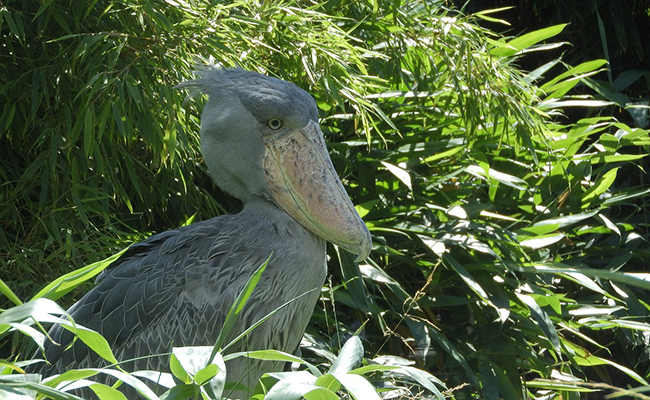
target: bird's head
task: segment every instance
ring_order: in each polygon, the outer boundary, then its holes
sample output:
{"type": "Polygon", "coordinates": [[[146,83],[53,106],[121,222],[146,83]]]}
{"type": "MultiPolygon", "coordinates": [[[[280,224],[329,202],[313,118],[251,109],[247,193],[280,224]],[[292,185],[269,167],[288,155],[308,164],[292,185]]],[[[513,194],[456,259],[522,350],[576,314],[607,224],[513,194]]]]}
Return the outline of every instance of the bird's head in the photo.
{"type": "Polygon", "coordinates": [[[312,97],[292,83],[245,70],[210,67],[199,72],[200,78],[180,85],[197,87],[210,97],[201,117],[201,149],[211,175],[220,187],[245,203],[261,198],[272,202],[313,233],[358,256],[358,260],[366,259],[370,251],[371,242],[370,233],[353,206],[332,165],[319,124],[316,104],[312,97]]]}

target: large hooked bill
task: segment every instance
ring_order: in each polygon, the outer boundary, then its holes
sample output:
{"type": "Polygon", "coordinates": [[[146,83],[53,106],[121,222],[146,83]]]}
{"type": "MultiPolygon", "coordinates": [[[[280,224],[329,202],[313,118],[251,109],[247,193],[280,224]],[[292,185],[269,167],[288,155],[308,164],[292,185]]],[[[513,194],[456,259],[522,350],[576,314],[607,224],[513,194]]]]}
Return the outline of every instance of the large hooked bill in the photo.
{"type": "Polygon", "coordinates": [[[367,258],[371,249],[371,236],[365,224],[356,211],[333,167],[319,125],[312,120],[308,125],[300,129],[295,129],[274,137],[267,137],[265,146],[264,166],[273,201],[302,225],[315,234],[357,256],[356,262],[367,258]]]}

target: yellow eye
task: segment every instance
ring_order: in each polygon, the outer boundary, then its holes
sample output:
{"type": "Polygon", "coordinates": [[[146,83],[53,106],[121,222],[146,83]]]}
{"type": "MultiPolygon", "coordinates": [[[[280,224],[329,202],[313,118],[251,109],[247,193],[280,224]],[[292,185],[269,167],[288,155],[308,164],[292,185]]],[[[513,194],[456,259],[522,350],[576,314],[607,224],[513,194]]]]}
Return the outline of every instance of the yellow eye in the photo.
{"type": "Polygon", "coordinates": [[[277,118],[272,118],[267,121],[267,125],[270,129],[274,130],[278,130],[282,128],[284,124],[283,121],[277,118]]]}

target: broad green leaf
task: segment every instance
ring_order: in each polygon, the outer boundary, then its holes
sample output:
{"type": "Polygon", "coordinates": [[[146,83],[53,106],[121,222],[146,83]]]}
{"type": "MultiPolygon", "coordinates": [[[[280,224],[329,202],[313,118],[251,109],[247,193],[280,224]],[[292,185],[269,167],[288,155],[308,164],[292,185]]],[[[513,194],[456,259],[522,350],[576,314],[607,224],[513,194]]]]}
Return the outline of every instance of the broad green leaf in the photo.
{"type": "Polygon", "coordinates": [[[614,90],[620,92],[624,90],[644,76],[648,76],[649,72],[641,70],[625,70],[616,77],[613,82],[614,90]]]}
{"type": "Polygon", "coordinates": [[[19,366],[12,362],[10,362],[5,359],[0,358],[0,374],[4,375],[9,373],[13,371],[20,373],[25,373],[25,371],[19,366]]]}
{"type": "Polygon", "coordinates": [[[29,318],[39,322],[44,322],[53,320],[58,322],[58,318],[52,316],[55,315],[61,315],[66,312],[57,304],[55,302],[48,299],[36,299],[26,303],[13,307],[0,313],[0,334],[5,332],[12,327],[10,324],[17,323],[21,323],[29,318]]]}
{"type": "Polygon", "coordinates": [[[172,358],[173,362],[172,371],[182,381],[186,383],[194,382],[198,387],[207,383],[213,396],[220,397],[224,390],[226,375],[226,369],[224,361],[220,353],[216,353],[210,361],[210,357],[212,354],[213,346],[193,346],[193,347],[172,348],[172,358]]]}
{"type": "Polygon", "coordinates": [[[219,368],[216,364],[211,364],[199,371],[194,375],[194,380],[197,385],[202,385],[212,379],[218,374],[219,368]]]}
{"type": "Polygon", "coordinates": [[[611,186],[616,178],[619,168],[613,168],[601,176],[594,184],[594,185],[585,192],[582,198],[583,204],[583,208],[588,208],[595,199],[599,196],[606,192],[611,186]]]}
{"type": "Polygon", "coordinates": [[[101,357],[113,364],[118,364],[118,360],[114,356],[109,344],[103,336],[97,332],[79,325],[73,326],[67,323],[61,322],[62,327],[76,334],[81,341],[101,357]]]}
{"type": "Polygon", "coordinates": [[[46,384],[51,387],[55,387],[59,386],[62,382],[73,382],[77,383],[90,377],[97,375],[99,373],[95,370],[91,369],[72,369],[66,371],[59,375],[47,380],[46,384]]]}
{"type": "Polygon", "coordinates": [[[166,388],[170,388],[176,385],[174,378],[170,373],[154,371],[146,370],[132,371],[131,374],[132,376],[144,378],[161,386],[166,388]]]}
{"type": "Polygon", "coordinates": [[[509,6],[507,7],[502,7],[493,9],[483,10],[475,13],[472,15],[490,22],[499,23],[505,25],[510,26],[509,22],[505,20],[491,17],[487,15],[507,10],[514,7],[509,6]]]}
{"type": "Polygon", "coordinates": [[[476,165],[471,165],[466,167],[466,171],[476,176],[493,179],[505,185],[516,189],[523,190],[527,187],[527,183],[520,178],[489,168],[488,175],[484,170],[484,169],[476,165]]]}
{"type": "Polygon", "coordinates": [[[377,203],[378,200],[372,200],[367,202],[366,202],[355,205],[355,208],[360,217],[362,218],[368,214],[377,203]]]}
{"type": "Polygon", "coordinates": [[[329,373],[327,373],[317,378],[315,382],[316,385],[325,388],[334,392],[339,392],[341,385],[340,381],[337,380],[335,376],[329,373]]]}
{"type": "Polygon", "coordinates": [[[430,163],[443,159],[448,158],[458,153],[463,150],[464,150],[464,146],[460,146],[453,148],[436,154],[425,158],[425,159],[421,161],[424,163],[430,163]]]}
{"type": "Polygon", "coordinates": [[[645,189],[643,190],[635,190],[629,191],[615,195],[603,201],[603,205],[611,206],[617,203],[644,196],[650,193],[650,189],[645,189]]]}
{"type": "Polygon", "coordinates": [[[84,145],[84,152],[87,157],[92,157],[95,143],[94,136],[94,115],[90,107],[86,109],[84,115],[84,129],[83,127],[84,134],[84,139],[83,137],[84,145]]]}
{"type": "Polygon", "coordinates": [[[108,375],[121,381],[137,390],[140,395],[149,400],[159,400],[158,396],[143,382],[131,375],[118,370],[108,369],[94,369],[94,371],[108,375]]]}
{"type": "Polygon", "coordinates": [[[198,372],[214,365],[209,358],[212,352],[212,346],[192,346],[190,347],[176,347],[172,349],[172,354],[180,365],[185,373],[194,378],[198,372]]]}
{"type": "Polygon", "coordinates": [[[185,400],[195,398],[199,395],[199,389],[197,385],[193,383],[187,384],[178,384],[173,387],[162,395],[160,400],[185,400]]]}
{"type": "MultiPolygon", "coordinates": [[[[83,379],[99,374],[105,374],[113,377],[136,389],[138,393],[148,400],[159,400],[158,396],[143,382],[136,378],[136,377],[124,372],[109,368],[87,368],[83,369],[76,369],[67,371],[62,374],[47,381],[47,385],[51,387],[59,385],[63,382],[77,382],[83,379]]],[[[95,384],[95,382],[87,382],[90,384],[95,384]]],[[[73,397],[74,399],[78,399],[78,397],[73,397]]]]}
{"type": "Polygon", "coordinates": [[[123,393],[113,387],[98,383],[96,383],[89,386],[90,388],[100,400],[127,400],[123,393]]]}
{"type": "Polygon", "coordinates": [[[363,376],[355,374],[351,374],[340,372],[330,372],[347,390],[354,398],[359,400],[363,399],[374,400],[381,400],[375,389],[363,376]]]}
{"type": "Polygon", "coordinates": [[[398,283],[387,274],[383,271],[377,267],[369,264],[359,264],[359,270],[363,277],[369,278],[378,283],[391,284],[397,285],[398,283]]]}
{"type": "Polygon", "coordinates": [[[649,386],[649,384],[646,380],[637,373],[629,368],[610,360],[592,355],[578,356],[574,356],[574,360],[581,366],[591,366],[608,365],[613,367],[619,370],[638,382],[643,385],[649,386]]]}
{"type": "Polygon", "coordinates": [[[33,399],[35,394],[31,387],[33,385],[38,383],[38,377],[33,374],[26,375],[0,375],[0,399],[5,400],[29,400],[33,399]]]}
{"type": "Polygon", "coordinates": [[[44,346],[46,341],[46,337],[44,334],[30,326],[25,324],[15,323],[9,323],[10,327],[18,331],[31,338],[38,346],[41,351],[44,351],[44,346]]]}
{"type": "Polygon", "coordinates": [[[184,368],[182,364],[173,352],[170,356],[170,370],[175,378],[176,378],[182,382],[188,384],[192,382],[192,378],[188,372],[184,368]]]}
{"type": "Polygon", "coordinates": [[[326,389],[315,385],[316,379],[313,375],[305,371],[297,371],[299,372],[285,373],[273,373],[269,375],[279,378],[279,380],[268,392],[265,397],[265,399],[274,400],[299,400],[308,393],[314,390],[328,390],[326,389]]]}
{"type": "Polygon", "coordinates": [[[553,91],[553,86],[566,78],[583,75],[588,76],[591,74],[598,72],[601,68],[607,64],[606,60],[601,59],[599,60],[595,60],[589,61],[582,63],[577,66],[569,68],[567,71],[555,77],[541,86],[540,85],[540,89],[546,92],[553,91]]]}
{"type": "Polygon", "coordinates": [[[601,213],[596,218],[603,222],[603,223],[611,232],[616,233],[619,237],[621,236],[621,232],[620,230],[611,220],[601,213]]]}
{"type": "Polygon", "coordinates": [[[409,190],[413,190],[412,182],[411,177],[408,171],[403,168],[397,166],[384,161],[381,161],[385,168],[401,181],[409,190]]]}
{"type": "Polygon", "coordinates": [[[610,322],[618,324],[620,327],[625,328],[642,331],[649,332],[650,332],[650,324],[631,320],[615,319],[610,322]]]}
{"type": "Polygon", "coordinates": [[[593,163],[613,163],[633,161],[641,159],[647,156],[647,154],[622,154],[600,153],[590,157],[590,161],[593,163]]]}
{"type": "Polygon", "coordinates": [[[197,373],[194,378],[197,383],[202,384],[206,384],[210,394],[213,397],[220,398],[224,393],[227,377],[227,371],[224,359],[219,352],[215,357],[212,361],[212,364],[197,373]],[[216,372],[212,377],[207,380],[211,373],[216,370],[216,372]],[[212,371],[202,372],[208,368],[212,368],[212,371]]]}
{"type": "Polygon", "coordinates": [[[451,216],[455,217],[459,219],[468,219],[468,216],[465,210],[460,206],[454,206],[447,210],[447,214],[451,216]]]}
{"type": "Polygon", "coordinates": [[[432,393],[434,393],[438,400],[443,400],[446,398],[439,389],[434,385],[437,385],[446,390],[446,386],[441,380],[437,378],[425,371],[421,369],[409,366],[403,366],[391,372],[399,374],[404,374],[409,376],[413,379],[420,385],[427,389],[432,393]]]}
{"type": "Polygon", "coordinates": [[[568,279],[577,283],[580,285],[585,287],[593,291],[601,294],[605,296],[610,297],[609,293],[602,288],[598,283],[584,274],[577,272],[568,272],[561,275],[568,279]]]}
{"type": "Polygon", "coordinates": [[[594,216],[600,212],[597,210],[588,212],[584,212],[579,214],[568,215],[560,217],[546,219],[541,221],[534,224],[533,227],[547,226],[551,225],[556,226],[560,228],[566,227],[585,220],[594,216]]]}
{"type": "Polygon", "coordinates": [[[370,364],[351,370],[350,373],[362,375],[373,372],[381,372],[394,371],[401,370],[402,366],[393,365],[377,364],[370,364]]]}
{"type": "MultiPolygon", "coordinates": [[[[528,238],[530,235],[541,236],[549,234],[549,233],[557,231],[561,227],[561,223],[553,223],[549,224],[537,224],[520,229],[517,233],[521,233],[524,237],[528,238]]],[[[528,239],[522,239],[527,241],[528,239]]]]}
{"type": "Polygon", "coordinates": [[[325,388],[316,388],[304,394],[303,396],[305,400],[338,400],[341,398],[337,394],[325,388]]]}
{"type": "Polygon", "coordinates": [[[329,371],[330,374],[347,374],[357,365],[361,363],[364,351],[360,338],[357,336],[351,336],[343,346],[338,356],[329,371]]]}
{"type": "Polygon", "coordinates": [[[30,400],[34,398],[33,393],[35,392],[46,396],[51,399],[58,400],[83,400],[82,398],[69,393],[54,389],[42,384],[31,381],[17,381],[16,378],[20,378],[23,376],[17,375],[9,375],[4,377],[0,377],[0,398],[8,400],[30,400]],[[12,382],[6,382],[7,377],[15,380],[12,382]]]}

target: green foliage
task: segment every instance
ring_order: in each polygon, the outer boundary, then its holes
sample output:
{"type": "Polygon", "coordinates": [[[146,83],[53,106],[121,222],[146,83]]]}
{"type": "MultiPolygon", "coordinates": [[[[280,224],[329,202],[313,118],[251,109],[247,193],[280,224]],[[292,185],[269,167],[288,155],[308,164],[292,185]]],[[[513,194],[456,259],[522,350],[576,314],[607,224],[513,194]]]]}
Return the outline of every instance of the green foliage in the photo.
{"type": "MultiPolygon", "coordinates": [[[[344,388],[355,399],[380,399],[376,388],[363,376],[376,372],[380,373],[384,372],[394,374],[398,373],[409,374],[410,370],[404,367],[373,364],[355,368],[362,363],[364,351],[361,340],[357,336],[353,336],[343,346],[338,356],[333,362],[328,372],[324,374],[319,372],[314,366],[310,366],[309,371],[282,372],[268,374],[279,381],[263,396],[254,396],[255,399],[307,399],[339,399],[337,392],[344,388]]],[[[420,383],[434,393],[439,400],[443,400],[445,396],[430,382],[435,381],[442,386],[442,382],[422,371],[418,371],[409,375],[414,379],[412,380],[420,383]]],[[[389,393],[393,391],[401,394],[398,387],[385,390],[389,393]]]]}
{"type": "MultiPolygon", "coordinates": [[[[0,398],[6,397],[32,399],[38,395],[54,399],[80,399],[76,395],[70,394],[71,384],[77,388],[88,387],[101,399],[126,399],[115,387],[85,379],[103,373],[137,389],[144,399],[158,400],[158,396],[145,384],[145,380],[150,380],[168,389],[160,398],[165,400],[194,398],[217,399],[228,397],[229,392],[240,384],[226,383],[227,375],[226,361],[239,357],[299,363],[307,366],[309,371],[297,371],[286,373],[271,373],[253,397],[257,399],[339,399],[338,393],[346,392],[356,399],[379,399],[376,388],[363,376],[371,373],[403,374],[437,395],[437,399],[444,400],[444,396],[432,382],[444,387],[443,383],[427,373],[408,366],[393,366],[374,364],[352,369],[363,362],[364,350],[360,340],[357,336],[350,338],[332,364],[330,370],[324,374],[315,366],[295,356],[275,350],[249,351],[222,356],[222,348],[227,348],[241,337],[223,347],[223,341],[232,327],[227,322],[235,319],[252,294],[267,264],[268,259],[250,278],[226,317],[226,321],[214,346],[200,346],[173,348],[170,355],[169,368],[171,373],[152,371],[136,371],[130,374],[121,368],[104,338],[98,333],[74,323],[69,317],[64,318],[56,317],[66,313],[51,299],[38,298],[0,313],[0,332],[19,331],[31,337],[42,349],[46,337],[31,326],[36,323],[58,323],[70,330],[92,350],[112,364],[108,367],[99,369],[95,368],[75,369],[44,379],[39,374],[26,374],[22,367],[42,360],[10,363],[3,359],[0,365],[0,398]],[[11,375],[13,371],[23,375],[11,375]]],[[[388,390],[395,391],[406,388],[394,387],[388,390]]]]}
{"type": "MultiPolygon", "coordinates": [[[[0,9],[3,55],[0,127],[0,245],[4,254],[2,291],[15,305],[72,268],[105,257],[152,232],[180,226],[194,216],[202,220],[237,207],[211,187],[198,152],[199,99],[196,104],[172,87],[191,76],[197,56],[278,76],[301,85],[316,97],[334,163],[374,238],[372,257],[357,266],[349,254],[330,248],[332,281],[325,290],[303,343],[304,357],[297,358],[271,351],[252,356],[291,359],[308,369],[284,374],[272,373],[259,398],[300,388],[295,397],[338,398],[341,387],[360,399],[404,389],[403,396],[417,398],[419,389],[453,398],[602,399],[604,390],[635,397],[648,387],[649,307],[647,181],[644,170],[650,138],[648,130],[627,125],[606,111],[620,100],[594,77],[607,66],[603,59],[567,66],[558,58],[527,72],[516,67],[529,53],[550,51],[563,45],[547,41],[566,28],[561,24],[508,39],[479,26],[475,20],[500,21],[492,11],[466,17],[435,1],[313,2],[302,1],[222,3],[144,0],[116,2],[6,2],[0,9]],[[589,108],[591,116],[573,122],[563,114],[589,108]],[[453,389],[439,394],[435,380],[427,371],[453,389]],[[592,87],[599,98],[584,95],[592,87]],[[363,366],[354,369],[364,353],[363,366]]],[[[175,350],[171,370],[181,382],[169,396],[217,395],[223,386],[222,361],[218,348],[175,350]]],[[[57,299],[106,266],[103,262],[55,281],[37,294],[57,299]]],[[[46,394],[38,381],[9,383],[18,364],[3,360],[1,385],[17,385],[46,394]]],[[[41,343],[46,338],[21,316],[0,329],[17,329],[41,343]]],[[[110,368],[102,371],[134,384],[136,375],[110,368]]],[[[101,371],[73,371],[59,379],[75,381],[101,371]]],[[[107,386],[96,386],[110,398],[118,392],[107,386]]],[[[81,333],[78,338],[96,345],[92,334],[81,333]]],[[[635,77],[618,80],[619,88],[635,77]]]]}

